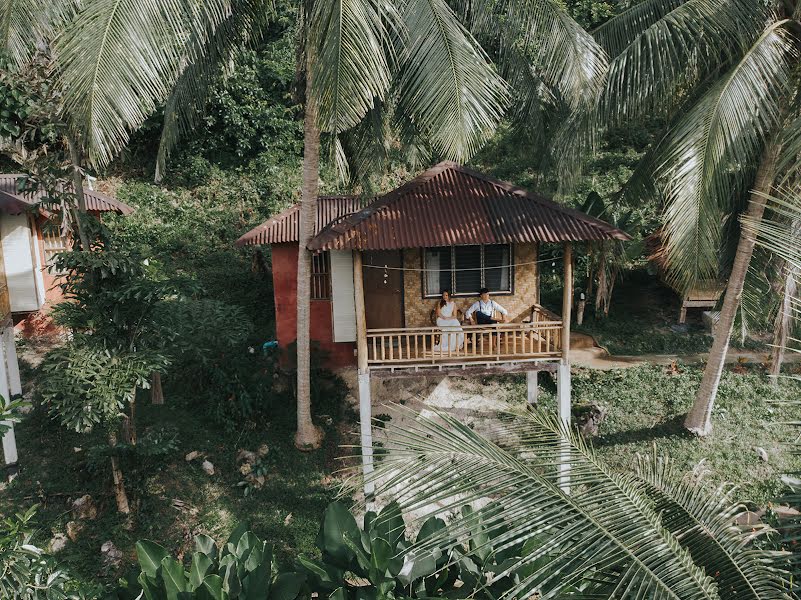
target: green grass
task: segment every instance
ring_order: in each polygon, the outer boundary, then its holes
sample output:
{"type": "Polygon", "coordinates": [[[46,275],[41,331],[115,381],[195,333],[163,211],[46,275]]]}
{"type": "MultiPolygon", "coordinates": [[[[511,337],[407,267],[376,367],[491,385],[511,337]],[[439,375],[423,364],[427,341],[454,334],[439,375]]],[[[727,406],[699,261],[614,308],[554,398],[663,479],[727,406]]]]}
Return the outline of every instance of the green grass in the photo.
{"type": "Polygon", "coordinates": [[[135,562],[134,543],[142,537],[158,542],[177,555],[190,549],[193,536],[202,532],[222,541],[238,522],[247,522],[258,535],[274,544],[278,560],[289,563],[300,552],[312,554],[321,516],[335,493],[330,474],[337,466],[335,459],[340,441],[335,427],[328,428],[325,448],[317,452],[301,453],[292,444],[293,405],[274,420],[247,423],[240,431],[230,434],[200,416],[197,409],[168,400],[164,407],[142,402],[138,410],[139,435],[152,427],[172,427],[178,431],[179,448],[158,466],[151,466],[140,479],[133,473],[126,474],[129,497],[136,512],[134,527],[127,531],[117,514],[104,462],[101,470],[93,471],[86,452],[90,445],[102,443],[100,433],[87,436],[68,432],[44,415],[34,411],[16,429],[22,472],[0,495],[0,514],[8,514],[37,503],[41,506],[36,521],[41,530],[35,541],[44,546],[56,532],[65,532],[71,500],[87,492],[98,502],[99,518],[89,522],[76,543],[71,543],[57,556],[82,577],[97,577],[108,582],[119,573],[104,572],[100,559],[100,545],[111,539],[125,554],[126,564],[135,562]],[[236,454],[239,448],[254,450],[265,442],[269,447],[270,474],[265,485],[246,497],[236,483],[242,479],[236,465],[236,454]],[[215,466],[215,476],[209,476],[200,469],[202,459],[187,463],[183,457],[192,450],[202,451],[215,466]],[[174,507],[174,500],[181,500],[182,508],[174,507]]]}
{"type": "MultiPolygon", "coordinates": [[[[669,455],[683,470],[690,471],[702,462],[711,482],[733,482],[741,488],[737,495],[741,501],[763,506],[783,493],[782,474],[801,468],[801,459],[792,455],[787,445],[798,432],[785,422],[798,419],[801,408],[797,403],[801,394],[801,382],[787,377],[774,388],[760,368],[728,370],[724,372],[713,416],[713,433],[709,438],[698,439],[685,432],[682,426],[684,416],[692,404],[702,373],[700,368],[680,365],[678,374],[671,375],[666,367],[648,366],[608,371],[573,369],[573,403],[593,402],[608,410],[599,435],[593,442],[599,454],[615,470],[625,472],[631,468],[636,453],[651,453],[655,445],[658,453],[669,455]],[[763,447],[769,453],[769,462],[763,462],[757,454],[756,447],[763,447]]],[[[555,402],[552,386],[544,386],[540,401],[546,408],[555,402]]],[[[514,399],[523,403],[525,396],[525,383],[518,381],[515,385],[514,399]]]]}
{"type": "MultiPolygon", "coordinates": [[[[670,354],[691,354],[708,352],[713,340],[702,324],[702,309],[689,309],[685,330],[677,329],[680,304],[678,296],[645,270],[629,272],[616,284],[608,317],[596,317],[590,300],[587,304],[584,321],[581,326],[574,326],[574,330],[592,335],[598,343],[613,355],[670,354]]],[[[732,338],[732,347],[763,351],[765,345],[747,338],[743,344],[739,338],[732,338]]],[[[557,290],[552,294],[555,298],[562,290],[557,290]]]]}

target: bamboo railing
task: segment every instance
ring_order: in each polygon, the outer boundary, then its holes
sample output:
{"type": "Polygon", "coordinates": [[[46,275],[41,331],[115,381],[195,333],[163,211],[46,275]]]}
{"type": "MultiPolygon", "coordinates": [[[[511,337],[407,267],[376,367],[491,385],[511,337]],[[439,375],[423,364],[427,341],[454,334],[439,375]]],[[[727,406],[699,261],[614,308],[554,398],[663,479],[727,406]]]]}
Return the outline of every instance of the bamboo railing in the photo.
{"type": "Polygon", "coordinates": [[[368,364],[374,367],[393,367],[446,364],[451,365],[532,361],[561,358],[561,346],[562,320],[551,318],[552,313],[536,311],[530,322],[518,323],[502,323],[490,325],[463,325],[460,330],[454,328],[422,327],[367,330],[368,364]]]}

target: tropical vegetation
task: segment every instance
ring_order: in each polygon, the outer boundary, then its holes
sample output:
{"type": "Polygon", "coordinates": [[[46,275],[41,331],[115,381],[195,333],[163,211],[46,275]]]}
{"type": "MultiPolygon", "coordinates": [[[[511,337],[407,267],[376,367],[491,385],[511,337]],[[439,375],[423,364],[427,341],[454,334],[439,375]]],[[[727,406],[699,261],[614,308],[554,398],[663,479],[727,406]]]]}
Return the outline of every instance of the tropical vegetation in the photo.
{"type": "MultiPolygon", "coordinates": [[[[19,184],[45,192],[43,206],[76,243],[57,258],[67,300],[53,314],[72,335],[51,347],[23,341],[26,400],[0,398],[0,434],[14,422],[23,459],[21,475],[1,489],[0,549],[0,596],[27,598],[293,598],[553,597],[792,598],[797,535],[780,516],[798,505],[798,460],[792,449],[798,385],[785,352],[797,336],[800,206],[797,188],[799,5],[785,0],[580,0],[265,2],[260,0],[8,1],[0,4],[0,166],[29,174],[19,184]],[[302,241],[310,236],[318,191],[370,193],[386,189],[442,157],[468,162],[507,180],[559,196],[559,200],[628,230],[635,242],[587,245],[576,264],[577,291],[586,301],[583,329],[619,354],[711,353],[705,371],[680,361],[613,371],[575,370],[573,398],[607,411],[593,445],[544,410],[503,413],[468,424],[447,413],[380,417],[375,426],[389,437],[377,449],[376,483],[384,509],[361,506],[360,474],[339,491],[341,461],[349,468],[354,420],[345,382],[325,369],[309,337],[309,257],[300,252],[297,347],[263,350],[275,329],[269,249],[234,249],[238,235],[296,201],[302,202],[302,241]],[[717,334],[675,327],[676,300],[655,276],[654,263],[680,292],[708,279],[728,279],[717,334]],[[82,187],[91,173],[137,212],[98,223],[86,214],[82,187]],[[765,363],[723,368],[736,323],[743,334],[736,342],[765,363]],[[97,499],[99,517],[83,521],[69,514],[70,501],[85,493],[97,499]],[[112,538],[121,550],[119,561],[98,561],[98,548],[112,538]],[[63,549],[46,541],[71,534],[63,549]]],[[[558,257],[543,249],[543,302],[562,292],[558,257]]],[[[498,379],[519,409],[525,395],[520,377],[498,379]]],[[[552,385],[546,378],[540,404],[553,403],[552,385]]]]}

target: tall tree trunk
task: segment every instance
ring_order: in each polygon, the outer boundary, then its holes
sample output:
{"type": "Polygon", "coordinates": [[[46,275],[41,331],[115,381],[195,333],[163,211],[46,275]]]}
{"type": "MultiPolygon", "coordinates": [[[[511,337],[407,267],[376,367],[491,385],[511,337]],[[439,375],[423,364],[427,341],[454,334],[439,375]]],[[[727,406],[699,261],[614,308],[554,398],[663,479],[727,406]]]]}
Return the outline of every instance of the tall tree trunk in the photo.
{"type": "Polygon", "coordinates": [[[82,154],[76,142],[69,136],[66,137],[69,148],[73,172],[73,187],[77,202],[77,211],[73,210],[73,216],[76,222],[77,227],[82,249],[88,251],[90,246],[88,236],[85,230],[84,223],[87,211],[83,185],[82,162],[82,154]]]}
{"type": "Polygon", "coordinates": [[[595,313],[596,319],[600,319],[602,316],[602,308],[603,298],[607,285],[607,275],[606,254],[607,250],[602,241],[598,246],[598,250],[599,254],[598,259],[598,266],[597,270],[598,278],[595,302],[595,313]]]}
{"type": "Polygon", "coordinates": [[[154,371],[151,375],[151,388],[150,393],[151,403],[154,405],[161,405],[165,404],[160,372],[154,371]]]}
{"type": "Polygon", "coordinates": [[[310,383],[310,301],[311,255],[307,247],[313,236],[316,221],[319,169],[320,134],[317,122],[317,110],[311,94],[311,70],[309,63],[306,70],[306,100],[304,122],[303,184],[301,200],[297,284],[297,431],[295,437],[295,446],[303,450],[311,450],[321,447],[323,435],[322,430],[313,424],[311,414],[310,383]]]}
{"type": "Polygon", "coordinates": [[[589,256],[587,271],[587,278],[585,298],[589,301],[592,297],[593,291],[594,278],[595,276],[593,267],[596,259],[595,255],[596,251],[592,243],[588,243],[588,258],[589,256]]]}
{"type": "Polygon", "coordinates": [[[114,454],[117,443],[117,434],[111,431],[108,436],[108,442],[111,449],[111,464],[113,483],[113,488],[118,511],[119,513],[127,515],[130,514],[130,509],[126,491],[124,485],[122,470],[120,469],[118,457],[114,454]]]}
{"type": "MultiPolygon", "coordinates": [[[[686,429],[698,436],[706,436],[712,432],[711,415],[725,362],[736,314],[742,295],[744,283],[756,241],[754,234],[742,228],[731,273],[729,278],[713,343],[700,386],[693,405],[686,418],[684,425],[686,429]]],[[[746,213],[749,220],[757,223],[761,221],[767,201],[765,194],[770,192],[775,174],[776,163],[780,149],[778,144],[769,142],[761,161],[756,177],[754,187],[746,213]]]]}
{"type": "Polygon", "coordinates": [[[784,278],[781,294],[781,301],[774,324],[774,333],[773,346],[771,354],[770,376],[774,378],[774,384],[778,381],[778,377],[780,373],[788,340],[793,317],[792,300],[797,294],[797,270],[790,265],[785,264],[782,270],[784,278]]]}

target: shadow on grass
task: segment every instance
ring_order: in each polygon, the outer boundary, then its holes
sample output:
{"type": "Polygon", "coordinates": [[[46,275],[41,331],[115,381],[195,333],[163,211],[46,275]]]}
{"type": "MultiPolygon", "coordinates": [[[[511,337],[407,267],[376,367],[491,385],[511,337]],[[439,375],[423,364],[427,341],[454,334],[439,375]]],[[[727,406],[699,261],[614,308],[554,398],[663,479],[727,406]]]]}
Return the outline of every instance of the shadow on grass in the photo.
{"type": "Polygon", "coordinates": [[[682,426],[686,415],[681,414],[675,416],[668,420],[651,427],[646,427],[621,431],[601,436],[597,438],[594,445],[597,447],[604,447],[654,441],[666,438],[674,438],[679,437],[687,439],[694,437],[682,426]]]}

